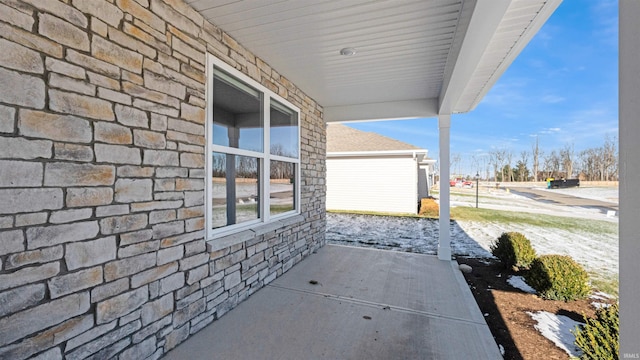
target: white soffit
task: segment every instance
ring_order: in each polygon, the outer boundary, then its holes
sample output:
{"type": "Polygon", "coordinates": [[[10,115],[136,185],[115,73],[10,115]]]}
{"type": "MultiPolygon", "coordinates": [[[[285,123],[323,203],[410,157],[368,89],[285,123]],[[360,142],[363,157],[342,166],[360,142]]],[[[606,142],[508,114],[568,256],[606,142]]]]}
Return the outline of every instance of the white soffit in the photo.
{"type": "Polygon", "coordinates": [[[323,106],[325,121],[348,121],[432,117],[440,113],[471,111],[553,11],[560,0],[370,0],[184,0],[212,23],[220,28],[323,106]],[[353,56],[341,56],[340,49],[354,47],[358,53],[353,56]],[[465,52],[474,55],[462,58],[457,55],[465,52]],[[473,49],[476,43],[484,43],[479,49],[473,49]],[[482,18],[493,18],[488,23],[482,18]]]}
{"type": "Polygon", "coordinates": [[[513,0],[509,6],[502,20],[495,31],[493,36],[456,104],[452,112],[467,112],[473,110],[504,72],[511,64],[560,4],[562,0],[513,0]]]}

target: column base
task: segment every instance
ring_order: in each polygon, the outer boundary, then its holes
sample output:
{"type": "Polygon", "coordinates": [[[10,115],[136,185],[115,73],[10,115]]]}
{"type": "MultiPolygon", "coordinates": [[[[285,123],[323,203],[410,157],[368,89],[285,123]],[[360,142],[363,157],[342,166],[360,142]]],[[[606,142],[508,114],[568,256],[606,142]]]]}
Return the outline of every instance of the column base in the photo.
{"type": "Polygon", "coordinates": [[[440,247],[439,245],[438,250],[438,259],[440,260],[447,261],[451,261],[452,259],[451,247],[440,247]]]}

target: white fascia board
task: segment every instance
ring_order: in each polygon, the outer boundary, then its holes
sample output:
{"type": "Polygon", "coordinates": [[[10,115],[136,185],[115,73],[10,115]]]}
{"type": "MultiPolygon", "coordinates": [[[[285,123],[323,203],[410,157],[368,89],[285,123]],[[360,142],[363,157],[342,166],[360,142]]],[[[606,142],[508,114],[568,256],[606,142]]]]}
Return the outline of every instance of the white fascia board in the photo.
{"type": "Polygon", "coordinates": [[[418,149],[414,150],[401,150],[379,151],[365,151],[343,152],[327,152],[327,157],[365,157],[388,156],[412,156],[410,157],[426,156],[428,150],[424,149],[418,149]]]}
{"type": "Polygon", "coordinates": [[[447,115],[453,113],[456,104],[463,93],[479,63],[488,45],[493,37],[505,14],[512,0],[493,0],[491,1],[476,1],[471,16],[469,24],[463,39],[462,44],[456,58],[451,60],[455,62],[449,76],[444,79],[439,101],[438,113],[447,115]]]}
{"type": "Polygon", "coordinates": [[[530,41],[537,33],[555,11],[562,1],[563,0],[547,0],[540,12],[535,17],[508,54],[503,60],[481,90],[473,103],[466,109],[454,109],[454,111],[459,113],[472,111],[484,97],[530,41]]]}
{"type": "Polygon", "coordinates": [[[436,117],[438,109],[438,102],[436,98],[430,99],[426,98],[422,99],[383,102],[373,103],[338,106],[324,106],[324,116],[325,122],[343,122],[374,121],[408,119],[436,117]]]}

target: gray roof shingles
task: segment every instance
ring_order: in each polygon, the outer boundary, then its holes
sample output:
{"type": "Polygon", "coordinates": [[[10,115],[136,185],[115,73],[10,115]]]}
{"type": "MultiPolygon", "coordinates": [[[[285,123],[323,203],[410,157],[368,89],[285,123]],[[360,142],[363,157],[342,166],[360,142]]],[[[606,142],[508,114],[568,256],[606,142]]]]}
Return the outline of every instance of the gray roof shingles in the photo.
{"type": "Polygon", "coordinates": [[[406,143],[375,133],[358,130],[339,123],[329,123],[327,126],[327,152],[364,152],[410,150],[425,150],[410,144],[406,143]]]}

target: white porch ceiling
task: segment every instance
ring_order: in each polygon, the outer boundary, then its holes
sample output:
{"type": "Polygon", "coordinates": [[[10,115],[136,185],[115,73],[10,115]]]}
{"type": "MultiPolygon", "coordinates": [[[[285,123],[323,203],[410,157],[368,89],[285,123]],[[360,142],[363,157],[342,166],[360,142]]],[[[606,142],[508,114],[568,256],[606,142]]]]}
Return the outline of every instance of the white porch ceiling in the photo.
{"type": "Polygon", "coordinates": [[[185,0],[196,10],[295,84],[324,107],[326,121],[351,121],[426,117],[469,111],[473,109],[556,8],[562,0],[185,0]],[[350,57],[340,55],[340,49],[354,47],[358,54],[350,57]]]}

